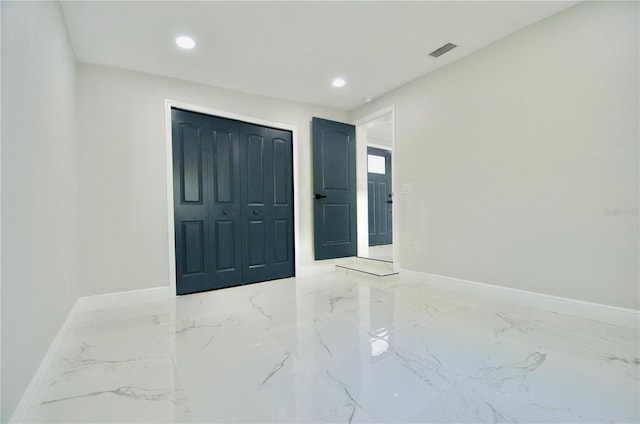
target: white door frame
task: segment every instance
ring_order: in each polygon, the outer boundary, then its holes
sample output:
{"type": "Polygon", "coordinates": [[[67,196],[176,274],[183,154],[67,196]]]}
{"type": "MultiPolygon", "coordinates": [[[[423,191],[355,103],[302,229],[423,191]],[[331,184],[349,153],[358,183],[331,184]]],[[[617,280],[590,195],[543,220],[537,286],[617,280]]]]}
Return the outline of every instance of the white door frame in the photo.
{"type": "Polygon", "coordinates": [[[299,275],[299,222],[300,222],[298,201],[299,195],[297,180],[298,170],[297,137],[298,132],[297,127],[281,123],[219,110],[169,99],[165,99],[165,128],[167,191],[167,210],[169,269],[169,284],[171,297],[176,297],[176,277],[175,244],[173,174],[173,161],[171,108],[173,107],[185,110],[269,127],[290,131],[292,132],[293,188],[294,214],[294,256],[295,264],[294,275],[299,275]]]}
{"type": "MultiPolygon", "coordinates": [[[[395,121],[396,117],[394,104],[393,104],[370,114],[353,122],[356,127],[356,169],[357,191],[357,214],[358,236],[358,256],[368,256],[369,247],[368,226],[368,199],[367,176],[367,129],[377,124],[391,116],[392,132],[392,189],[392,193],[398,193],[395,189],[397,183],[396,172],[397,168],[396,163],[396,150],[395,121]]],[[[392,207],[392,225],[393,231],[392,238],[394,263],[397,263],[397,252],[398,240],[397,238],[396,205],[395,198],[392,207]]]]}

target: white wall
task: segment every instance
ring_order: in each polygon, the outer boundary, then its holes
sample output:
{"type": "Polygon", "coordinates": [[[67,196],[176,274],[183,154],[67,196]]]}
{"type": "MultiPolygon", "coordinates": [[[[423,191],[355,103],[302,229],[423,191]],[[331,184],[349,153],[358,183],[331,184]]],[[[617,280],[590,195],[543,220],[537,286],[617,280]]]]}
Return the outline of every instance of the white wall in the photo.
{"type": "Polygon", "coordinates": [[[386,148],[388,150],[392,149],[391,140],[379,139],[372,137],[368,137],[367,139],[367,143],[371,145],[376,145],[374,146],[386,148]]]}
{"type": "Polygon", "coordinates": [[[75,58],[69,43],[59,4],[55,2],[11,2],[1,1],[2,61],[1,76],[2,100],[2,160],[1,164],[2,218],[2,276],[2,422],[8,420],[75,300],[78,280],[77,183],[77,150],[75,140],[75,58]]]}
{"type": "Polygon", "coordinates": [[[297,199],[300,209],[300,267],[313,267],[312,176],[310,139],[312,115],[346,122],[347,113],[295,103],[276,100],[168,78],[88,64],[78,64],[78,133],[80,146],[81,240],[81,274],[83,278],[82,295],[165,286],[169,284],[169,251],[167,243],[167,209],[165,153],[165,119],[164,100],[168,99],[295,126],[298,130],[298,180],[301,197],[297,199]]]}
{"type": "Polygon", "coordinates": [[[396,104],[396,126],[397,194],[402,184],[411,184],[412,194],[397,195],[397,229],[400,233],[399,261],[404,269],[459,278],[635,309],[639,309],[638,192],[639,96],[639,4],[635,2],[585,2],[518,32],[452,64],[396,90],[351,113],[352,121],[390,104],[396,104]],[[623,216],[610,216],[621,209],[623,216]]]}

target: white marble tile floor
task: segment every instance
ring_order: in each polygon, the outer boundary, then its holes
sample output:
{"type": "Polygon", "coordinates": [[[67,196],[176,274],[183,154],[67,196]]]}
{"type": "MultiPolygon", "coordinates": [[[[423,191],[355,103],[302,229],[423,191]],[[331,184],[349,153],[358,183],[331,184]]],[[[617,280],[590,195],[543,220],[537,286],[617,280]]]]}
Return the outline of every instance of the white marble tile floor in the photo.
{"type": "Polygon", "coordinates": [[[639,336],[636,330],[515,305],[475,303],[418,283],[398,281],[386,289],[344,279],[333,273],[320,276],[280,280],[181,297],[155,303],[82,313],[62,347],[28,411],[26,422],[146,422],[261,423],[458,422],[559,423],[598,422],[637,423],[640,419],[639,336]]]}

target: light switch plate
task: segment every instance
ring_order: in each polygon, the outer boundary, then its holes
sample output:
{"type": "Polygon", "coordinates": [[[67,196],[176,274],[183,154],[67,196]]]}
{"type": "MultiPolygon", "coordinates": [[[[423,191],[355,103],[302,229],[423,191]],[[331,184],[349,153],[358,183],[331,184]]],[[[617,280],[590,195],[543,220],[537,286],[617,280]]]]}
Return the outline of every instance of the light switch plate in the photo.
{"type": "Polygon", "coordinates": [[[412,188],[410,183],[405,183],[403,184],[402,185],[402,194],[409,194],[412,192],[412,188]]]}

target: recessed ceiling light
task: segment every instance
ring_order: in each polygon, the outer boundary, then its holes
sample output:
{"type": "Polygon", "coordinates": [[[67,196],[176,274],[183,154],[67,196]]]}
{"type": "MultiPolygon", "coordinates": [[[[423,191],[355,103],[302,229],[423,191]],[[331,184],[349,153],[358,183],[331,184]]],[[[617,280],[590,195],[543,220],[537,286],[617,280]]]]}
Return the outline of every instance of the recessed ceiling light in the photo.
{"type": "Polygon", "coordinates": [[[195,42],[191,37],[185,36],[180,36],[176,38],[176,44],[181,48],[186,49],[190,49],[194,48],[195,44],[195,42]]]}
{"type": "Polygon", "coordinates": [[[341,87],[345,86],[346,82],[343,78],[337,78],[333,80],[332,85],[335,87],[341,87]]]}

